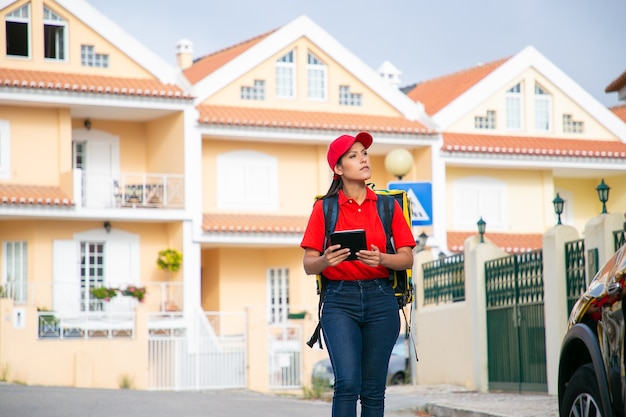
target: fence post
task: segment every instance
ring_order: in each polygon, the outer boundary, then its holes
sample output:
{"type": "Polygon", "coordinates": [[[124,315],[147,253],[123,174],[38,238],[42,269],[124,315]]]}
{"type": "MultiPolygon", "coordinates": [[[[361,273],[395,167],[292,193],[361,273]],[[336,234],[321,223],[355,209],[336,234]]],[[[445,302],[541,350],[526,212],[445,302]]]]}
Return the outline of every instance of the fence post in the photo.
{"type": "Polygon", "coordinates": [[[548,393],[552,395],[557,395],[558,367],[561,342],[566,331],[568,318],[567,303],[567,292],[565,250],[565,243],[579,239],[576,228],[566,225],[558,225],[544,233],[542,241],[543,265],[544,299],[546,366],[548,393]]]}
{"type": "Polygon", "coordinates": [[[487,348],[487,326],[485,272],[485,263],[490,260],[507,256],[507,253],[496,246],[485,236],[485,242],[481,244],[478,234],[467,238],[464,244],[465,260],[465,270],[466,300],[470,313],[468,318],[471,329],[472,341],[471,347],[474,379],[472,388],[483,392],[487,391],[489,382],[487,348]]]}
{"type": "Polygon", "coordinates": [[[613,231],[622,229],[624,217],[622,213],[610,213],[606,214],[601,214],[589,220],[585,225],[584,234],[586,255],[587,275],[587,283],[589,284],[600,267],[615,253],[613,235],[613,231]]]}

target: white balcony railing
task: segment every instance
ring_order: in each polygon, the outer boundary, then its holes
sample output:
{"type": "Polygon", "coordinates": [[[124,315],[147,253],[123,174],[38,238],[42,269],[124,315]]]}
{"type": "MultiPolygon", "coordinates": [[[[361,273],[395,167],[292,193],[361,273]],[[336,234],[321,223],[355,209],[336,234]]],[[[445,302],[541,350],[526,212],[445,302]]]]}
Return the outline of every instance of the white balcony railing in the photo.
{"type": "Polygon", "coordinates": [[[147,173],[122,173],[117,177],[87,173],[78,169],[75,178],[79,178],[80,190],[78,199],[83,207],[94,208],[184,208],[184,189],[185,181],[183,175],[173,174],[147,173]]]}

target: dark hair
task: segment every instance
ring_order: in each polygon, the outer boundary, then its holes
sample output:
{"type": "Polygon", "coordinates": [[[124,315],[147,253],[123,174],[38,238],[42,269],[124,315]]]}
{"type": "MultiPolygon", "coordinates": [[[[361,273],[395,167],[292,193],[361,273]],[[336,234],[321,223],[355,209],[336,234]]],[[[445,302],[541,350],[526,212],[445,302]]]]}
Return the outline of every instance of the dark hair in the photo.
{"type": "Polygon", "coordinates": [[[324,195],[320,198],[322,199],[333,196],[338,194],[339,190],[343,189],[343,184],[342,180],[340,176],[335,176],[337,177],[334,177],[332,182],[328,190],[325,195],[324,195]]]}

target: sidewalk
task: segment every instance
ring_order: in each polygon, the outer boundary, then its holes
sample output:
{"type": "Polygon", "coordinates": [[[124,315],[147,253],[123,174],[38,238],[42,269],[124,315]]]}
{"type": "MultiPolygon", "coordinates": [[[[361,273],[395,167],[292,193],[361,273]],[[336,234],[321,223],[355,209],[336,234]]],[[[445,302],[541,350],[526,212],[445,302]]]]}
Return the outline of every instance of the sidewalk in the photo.
{"type": "Polygon", "coordinates": [[[558,397],[545,394],[484,393],[469,390],[462,387],[447,385],[424,386],[402,385],[387,388],[386,416],[408,416],[463,417],[558,417],[558,397]]]}

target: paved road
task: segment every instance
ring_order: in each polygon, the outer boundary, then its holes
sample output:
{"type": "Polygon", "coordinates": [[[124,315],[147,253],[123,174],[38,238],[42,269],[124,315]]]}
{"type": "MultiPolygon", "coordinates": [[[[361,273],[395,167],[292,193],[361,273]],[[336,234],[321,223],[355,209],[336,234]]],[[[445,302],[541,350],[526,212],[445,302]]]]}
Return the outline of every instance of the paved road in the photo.
{"type": "MultiPolygon", "coordinates": [[[[205,417],[330,417],[331,405],[329,401],[303,399],[293,396],[268,395],[244,390],[234,390],[191,392],[158,392],[127,390],[115,390],[28,386],[0,383],[0,417],[205,417]]],[[[556,396],[541,394],[484,393],[450,385],[427,386],[400,385],[387,388],[385,417],[404,417],[429,414],[442,417],[559,417],[556,396]]]]}

